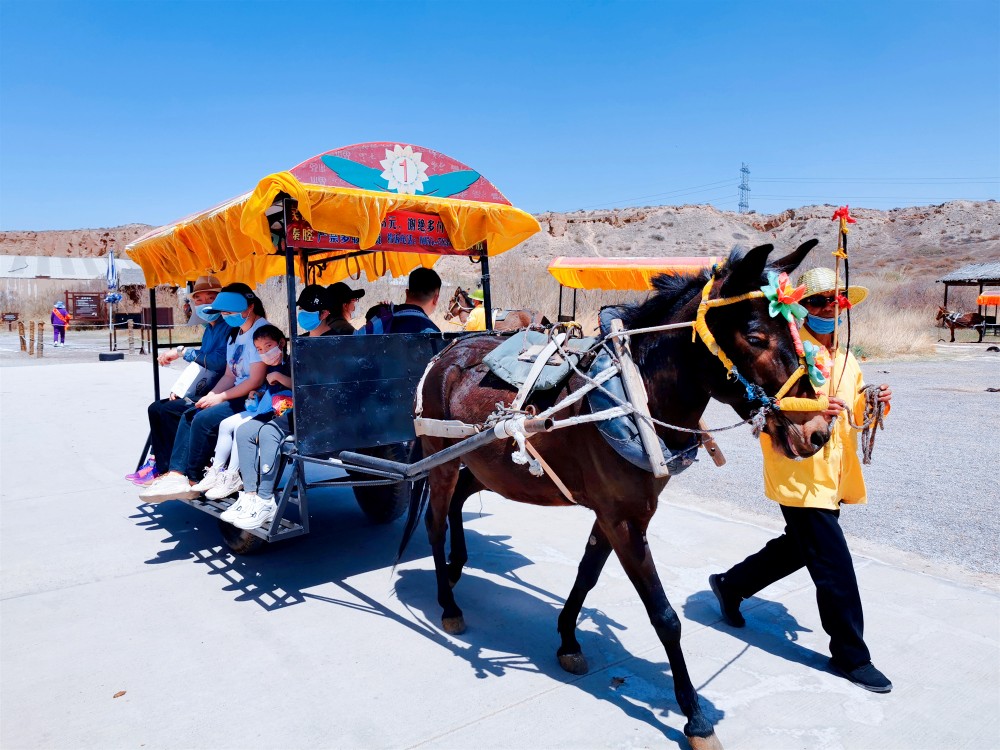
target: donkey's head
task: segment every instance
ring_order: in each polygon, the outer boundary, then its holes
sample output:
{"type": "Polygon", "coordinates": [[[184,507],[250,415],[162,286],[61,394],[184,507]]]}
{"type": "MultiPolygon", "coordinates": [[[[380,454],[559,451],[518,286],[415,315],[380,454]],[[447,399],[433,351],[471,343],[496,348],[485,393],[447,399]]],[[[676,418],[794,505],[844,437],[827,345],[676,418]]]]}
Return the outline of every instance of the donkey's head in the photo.
{"type": "Polygon", "coordinates": [[[949,311],[945,308],[941,306],[938,306],[938,311],[936,315],[936,322],[945,319],[949,315],[949,311]]]}
{"type": "MultiPolygon", "coordinates": [[[[787,388],[789,381],[795,377],[801,363],[789,322],[782,314],[771,315],[769,298],[757,296],[744,301],[708,308],[705,320],[721,351],[730,358],[740,378],[730,377],[720,362],[709,365],[706,379],[713,397],[730,405],[746,419],[768,399],[780,394],[784,397],[815,398],[816,394],[807,375],[800,376],[787,388]]],[[[761,290],[768,282],[768,271],[791,274],[819,240],[810,240],[785,257],[769,262],[772,245],[759,246],[745,253],[735,251],[716,275],[709,297],[729,299],[761,290]]],[[[830,420],[817,411],[785,411],[769,408],[763,428],[779,451],[792,458],[810,456],[824,446],[830,437],[830,420]]]]}
{"type": "Polygon", "coordinates": [[[456,317],[461,317],[462,313],[468,314],[473,308],[474,304],[469,294],[462,287],[458,286],[451,298],[444,316],[445,320],[449,321],[456,317]]]}

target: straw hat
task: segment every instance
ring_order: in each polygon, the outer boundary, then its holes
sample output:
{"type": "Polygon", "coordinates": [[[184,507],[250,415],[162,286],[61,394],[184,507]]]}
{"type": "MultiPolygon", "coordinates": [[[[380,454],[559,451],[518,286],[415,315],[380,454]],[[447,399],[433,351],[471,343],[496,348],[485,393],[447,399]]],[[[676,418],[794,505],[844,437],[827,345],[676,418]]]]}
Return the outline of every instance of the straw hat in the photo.
{"type": "MultiPolygon", "coordinates": [[[[836,286],[836,276],[834,270],[826,267],[818,267],[805,272],[798,279],[797,286],[805,286],[806,290],[803,296],[803,300],[815,294],[833,293],[836,286]]],[[[847,288],[847,297],[852,306],[859,304],[868,296],[868,288],[853,285],[847,288]]],[[[837,291],[842,293],[844,289],[842,283],[837,291]]]]}
{"type": "Polygon", "coordinates": [[[222,285],[216,277],[211,275],[199,276],[192,289],[192,293],[205,292],[218,292],[222,289],[222,285]]]}

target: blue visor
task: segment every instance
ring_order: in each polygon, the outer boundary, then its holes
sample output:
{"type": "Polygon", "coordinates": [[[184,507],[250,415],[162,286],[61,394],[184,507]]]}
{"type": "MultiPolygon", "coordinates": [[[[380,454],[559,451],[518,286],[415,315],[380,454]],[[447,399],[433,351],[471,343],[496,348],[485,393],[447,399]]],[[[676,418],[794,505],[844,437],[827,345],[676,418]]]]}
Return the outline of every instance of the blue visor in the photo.
{"type": "Polygon", "coordinates": [[[212,304],[204,311],[210,314],[217,313],[230,313],[243,312],[249,305],[248,301],[242,294],[234,292],[220,292],[212,304]]]}

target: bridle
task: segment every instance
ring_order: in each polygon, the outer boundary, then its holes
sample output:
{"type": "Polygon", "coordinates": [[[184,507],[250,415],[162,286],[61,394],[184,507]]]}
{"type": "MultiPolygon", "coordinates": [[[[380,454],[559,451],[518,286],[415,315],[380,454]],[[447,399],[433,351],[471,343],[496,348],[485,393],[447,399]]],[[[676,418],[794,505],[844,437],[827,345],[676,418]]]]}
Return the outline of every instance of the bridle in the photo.
{"type": "MultiPolygon", "coordinates": [[[[707,325],[706,316],[709,309],[765,297],[772,300],[772,308],[790,305],[780,300],[780,289],[772,295],[768,291],[775,283],[741,295],[709,299],[719,268],[717,264],[712,267],[709,279],[704,286],[693,326],[692,341],[698,336],[711,353],[717,357],[726,369],[728,378],[738,381],[745,389],[747,401],[761,404],[762,409],[775,409],[788,412],[802,412],[825,411],[829,408],[829,397],[821,393],[817,398],[786,397],[787,393],[799,379],[809,371],[806,354],[795,322],[801,318],[792,309],[786,317],[799,360],[799,365],[773,396],[768,396],[762,387],[747,380],[737,369],[731,358],[722,349],[707,325]]],[[[771,311],[772,318],[780,313],[771,311]]]]}
{"type": "Polygon", "coordinates": [[[468,295],[461,287],[457,287],[449,305],[449,309],[445,316],[445,320],[448,321],[455,317],[460,317],[462,312],[468,314],[475,308],[474,304],[472,304],[468,295]],[[468,307],[463,303],[463,299],[469,303],[468,307]],[[452,312],[457,307],[459,312],[452,312]]]}

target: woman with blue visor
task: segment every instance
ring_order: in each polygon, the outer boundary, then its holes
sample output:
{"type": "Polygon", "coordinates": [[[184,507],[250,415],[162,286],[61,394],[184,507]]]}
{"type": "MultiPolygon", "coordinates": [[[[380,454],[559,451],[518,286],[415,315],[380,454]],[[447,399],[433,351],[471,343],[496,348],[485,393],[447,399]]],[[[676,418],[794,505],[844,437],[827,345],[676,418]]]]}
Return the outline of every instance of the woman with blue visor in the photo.
{"type": "Polygon", "coordinates": [[[247,395],[263,387],[267,366],[261,359],[253,342],[254,332],[267,323],[263,304],[250,287],[240,282],[224,286],[205,313],[210,315],[218,313],[231,330],[226,349],[226,370],[214,388],[183,414],[178,428],[170,458],[169,471],[139,494],[147,503],[156,503],[171,499],[190,499],[198,495],[192,488],[203,476],[215,446],[219,425],[226,418],[243,411],[247,395]]]}

